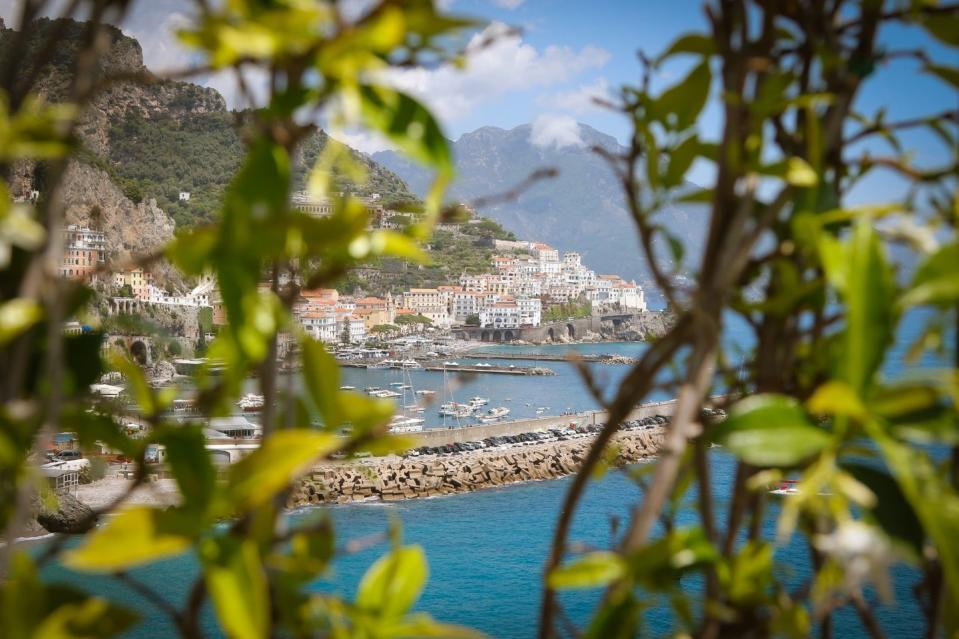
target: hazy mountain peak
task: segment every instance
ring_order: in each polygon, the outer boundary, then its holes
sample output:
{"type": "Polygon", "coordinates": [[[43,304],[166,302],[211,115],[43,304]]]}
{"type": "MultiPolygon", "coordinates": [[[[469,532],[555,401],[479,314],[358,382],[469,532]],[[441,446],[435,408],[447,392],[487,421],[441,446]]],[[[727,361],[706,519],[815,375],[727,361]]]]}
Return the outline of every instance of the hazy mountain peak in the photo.
{"type": "MultiPolygon", "coordinates": [[[[537,121],[507,129],[489,125],[465,134],[451,145],[459,174],[449,193],[449,198],[466,200],[507,191],[537,169],[551,166],[560,173],[556,179],[537,183],[512,201],[495,205],[481,211],[524,239],[537,239],[551,244],[562,250],[576,250],[582,253],[586,262],[599,271],[615,273],[649,283],[645,261],[640,252],[631,216],[626,210],[620,183],[604,159],[591,150],[595,145],[614,152],[623,149],[615,138],[590,126],[565,117],[542,120],[542,116],[537,121]]],[[[432,174],[392,150],[373,154],[373,159],[400,175],[416,193],[423,195],[430,186],[432,174]]],[[[689,241],[687,255],[697,255],[702,225],[691,222],[692,208],[676,208],[662,213],[659,221],[679,237],[689,241]]]]}

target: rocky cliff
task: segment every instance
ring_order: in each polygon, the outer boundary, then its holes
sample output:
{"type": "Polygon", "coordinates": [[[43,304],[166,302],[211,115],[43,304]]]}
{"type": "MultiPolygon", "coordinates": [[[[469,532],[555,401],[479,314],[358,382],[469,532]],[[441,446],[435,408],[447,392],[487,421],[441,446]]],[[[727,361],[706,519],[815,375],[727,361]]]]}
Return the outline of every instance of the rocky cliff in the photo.
{"type": "MultiPolygon", "coordinates": [[[[158,79],[145,65],[140,44],[114,27],[104,28],[109,45],[96,70],[98,80],[120,76],[131,79],[109,83],[82,112],[76,132],[83,148],[65,178],[64,193],[68,203],[67,223],[94,224],[98,215],[114,256],[151,251],[170,238],[175,228],[211,221],[219,209],[223,191],[240,166],[245,150],[240,134],[246,114],[228,111],[224,98],[213,89],[191,83],[158,79]],[[180,201],[179,192],[190,192],[190,201],[180,201]]],[[[13,51],[15,31],[0,28],[0,60],[14,55],[25,61],[20,70],[24,74],[52,29],[63,29],[63,40],[45,67],[38,83],[38,92],[50,102],[67,98],[86,24],[81,22],[39,19],[24,51],[13,51]]],[[[358,152],[356,158],[366,166],[371,179],[367,185],[340,185],[363,194],[378,191],[387,200],[416,200],[403,180],[358,152]]],[[[43,167],[21,166],[11,186],[16,197],[45,189],[43,167]]],[[[304,145],[296,171],[296,181],[300,186],[312,160],[320,153],[328,138],[319,130],[304,145]]]]}
{"type": "Polygon", "coordinates": [[[172,219],[156,206],[155,200],[135,204],[121,192],[104,170],[74,160],[70,164],[63,183],[63,195],[66,206],[66,216],[68,223],[98,228],[104,231],[110,251],[109,259],[120,259],[135,255],[147,253],[170,240],[175,230],[175,225],[172,219]]]}

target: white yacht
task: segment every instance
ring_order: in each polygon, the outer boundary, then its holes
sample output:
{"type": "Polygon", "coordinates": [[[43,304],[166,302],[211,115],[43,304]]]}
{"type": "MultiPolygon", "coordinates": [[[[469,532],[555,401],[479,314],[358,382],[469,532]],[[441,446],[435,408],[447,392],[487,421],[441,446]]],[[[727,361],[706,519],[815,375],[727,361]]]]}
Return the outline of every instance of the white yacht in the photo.
{"type": "Polygon", "coordinates": [[[250,393],[243,396],[237,403],[238,407],[245,412],[256,412],[261,410],[264,405],[264,396],[250,393]]]}
{"type": "Polygon", "coordinates": [[[392,433],[422,432],[425,420],[421,418],[409,417],[402,415],[395,415],[389,423],[389,431],[392,433]]]}
{"type": "Polygon", "coordinates": [[[478,417],[479,420],[484,423],[488,423],[499,420],[503,418],[510,413],[510,409],[505,407],[494,407],[478,417]]]}

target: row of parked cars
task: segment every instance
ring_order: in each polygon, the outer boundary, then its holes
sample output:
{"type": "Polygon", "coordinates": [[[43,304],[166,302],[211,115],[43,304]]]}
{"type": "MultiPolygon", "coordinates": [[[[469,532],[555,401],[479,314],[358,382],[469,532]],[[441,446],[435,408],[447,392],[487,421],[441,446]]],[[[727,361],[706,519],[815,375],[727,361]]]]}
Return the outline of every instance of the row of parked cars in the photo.
{"type": "MultiPolygon", "coordinates": [[[[597,424],[577,425],[572,422],[568,428],[556,428],[513,435],[495,436],[479,441],[463,442],[438,446],[424,446],[409,451],[408,456],[455,454],[486,449],[491,449],[508,446],[525,445],[555,441],[566,441],[570,439],[583,437],[600,432],[605,424],[597,424]]],[[[669,419],[661,414],[641,419],[624,422],[621,428],[625,430],[632,430],[652,428],[668,423],[669,419]]]]}

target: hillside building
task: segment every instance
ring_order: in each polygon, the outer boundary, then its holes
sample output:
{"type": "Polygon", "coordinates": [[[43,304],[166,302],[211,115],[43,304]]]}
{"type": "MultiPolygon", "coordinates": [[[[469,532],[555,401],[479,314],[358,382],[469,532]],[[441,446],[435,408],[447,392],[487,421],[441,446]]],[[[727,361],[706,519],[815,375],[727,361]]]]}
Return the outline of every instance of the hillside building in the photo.
{"type": "Polygon", "coordinates": [[[87,282],[95,281],[97,270],[105,263],[106,245],[105,234],[101,231],[75,225],[69,225],[64,232],[65,247],[63,261],[59,268],[59,274],[65,278],[87,282]]]}

